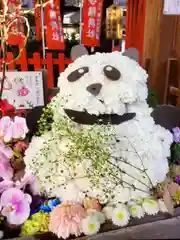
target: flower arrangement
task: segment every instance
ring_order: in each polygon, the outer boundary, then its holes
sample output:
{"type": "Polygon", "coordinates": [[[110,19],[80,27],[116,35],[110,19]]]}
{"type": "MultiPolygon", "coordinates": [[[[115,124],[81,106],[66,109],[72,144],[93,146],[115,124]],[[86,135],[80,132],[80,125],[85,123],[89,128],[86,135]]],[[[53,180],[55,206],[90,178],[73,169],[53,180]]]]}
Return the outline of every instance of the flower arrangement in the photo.
{"type": "Polygon", "coordinates": [[[60,93],[45,107],[42,115],[37,125],[37,131],[29,142],[27,137],[28,129],[24,118],[16,117],[12,119],[8,117],[0,118],[0,214],[4,219],[2,223],[19,230],[19,236],[28,236],[50,232],[63,239],[85,235],[90,236],[98,233],[107,222],[116,227],[125,227],[135,218],[140,219],[148,215],[154,216],[160,212],[173,214],[174,208],[180,206],[180,174],[179,157],[173,151],[175,145],[179,144],[179,128],[174,128],[171,132],[155,124],[150,114],[151,110],[146,102],[147,94],[147,88],[145,82],[148,77],[138,64],[117,52],[107,55],[84,56],[77,60],[62,73],[59,81],[60,93]],[[97,80],[97,73],[102,86],[94,85],[97,80]],[[104,87],[100,95],[97,90],[96,86],[104,87]],[[177,160],[168,162],[167,157],[174,158],[175,155],[177,160]],[[121,81],[116,79],[120,70],[121,81]],[[157,168],[158,164],[162,168],[157,168]]]}

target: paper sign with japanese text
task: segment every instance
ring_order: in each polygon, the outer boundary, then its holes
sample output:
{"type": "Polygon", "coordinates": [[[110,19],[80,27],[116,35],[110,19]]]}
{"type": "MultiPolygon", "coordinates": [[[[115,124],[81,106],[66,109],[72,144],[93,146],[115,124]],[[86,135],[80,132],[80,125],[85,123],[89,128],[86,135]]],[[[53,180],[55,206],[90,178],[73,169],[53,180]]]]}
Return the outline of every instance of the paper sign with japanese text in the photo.
{"type": "MultiPolygon", "coordinates": [[[[30,109],[37,106],[44,106],[44,96],[43,83],[43,79],[42,72],[15,72],[11,71],[13,72],[6,72],[6,78],[4,84],[3,94],[2,99],[7,99],[10,104],[14,106],[17,110],[20,109],[30,109]]],[[[0,72],[0,76],[2,76],[2,72],[0,72]]],[[[1,77],[0,80],[1,82],[1,77]]]]}
{"type": "Polygon", "coordinates": [[[64,36],[62,22],[60,14],[60,1],[58,0],[52,0],[46,5],[44,9],[45,17],[46,36],[46,40],[47,48],[49,49],[64,50],[65,45],[64,44],[64,36]]]}
{"type": "Polygon", "coordinates": [[[92,47],[99,46],[100,44],[101,24],[102,18],[102,14],[103,0],[84,0],[83,6],[82,17],[83,22],[82,33],[82,44],[92,47]]]}

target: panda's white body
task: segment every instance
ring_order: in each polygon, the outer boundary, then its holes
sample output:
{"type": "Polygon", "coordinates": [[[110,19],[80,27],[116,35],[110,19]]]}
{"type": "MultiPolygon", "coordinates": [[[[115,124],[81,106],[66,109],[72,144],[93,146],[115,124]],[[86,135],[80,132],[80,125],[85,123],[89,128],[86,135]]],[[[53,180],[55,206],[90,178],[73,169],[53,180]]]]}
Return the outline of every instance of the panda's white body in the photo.
{"type": "MultiPolygon", "coordinates": [[[[54,126],[57,126],[60,116],[67,117],[63,109],[70,109],[76,111],[85,111],[91,114],[115,114],[122,115],[126,113],[135,113],[136,115],[133,119],[110,127],[115,134],[108,144],[108,150],[111,157],[109,160],[116,168],[122,170],[116,173],[122,181],[118,184],[111,181],[107,176],[101,178],[102,185],[106,185],[107,193],[104,193],[101,187],[97,188],[91,185],[85,173],[89,160],[85,159],[81,166],[77,163],[77,168],[72,170],[70,166],[64,166],[66,165],[63,159],[63,152],[67,150],[69,140],[65,136],[59,143],[56,139],[56,130],[53,126],[52,132],[38,138],[34,138],[26,154],[25,160],[28,170],[30,170],[37,176],[40,181],[41,191],[51,197],[56,196],[66,200],[81,201],[85,194],[99,199],[101,203],[114,202],[126,202],[148,196],[153,186],[164,180],[168,171],[168,163],[167,159],[170,155],[170,146],[172,142],[172,136],[170,132],[155,124],[153,118],[150,116],[151,110],[146,102],[147,94],[147,85],[146,87],[147,74],[135,61],[124,56],[118,52],[109,54],[96,54],[92,56],[83,56],[70,65],[61,75],[59,79],[60,94],[55,97],[53,108],[54,114],[54,126]],[[106,67],[111,71],[111,66],[120,71],[120,79],[112,81],[108,79],[103,72],[106,67]],[[40,153],[49,140],[53,153],[45,157],[40,153]],[[68,81],[68,76],[77,69],[82,76],[76,81],[68,81]],[[102,88],[94,94],[87,91],[88,86],[100,84],[102,88]],[[65,167],[68,172],[76,172],[72,180],[64,175],[66,171],[62,174],[60,170],[65,167]],[[49,172],[48,162],[54,159],[49,172]],[[83,67],[89,67],[84,74],[83,73],[83,67]],[[33,159],[40,164],[35,165],[33,159]],[[52,175],[46,179],[46,175],[52,175]],[[63,97],[63,103],[59,104],[61,101],[63,97]]],[[[89,125],[80,125],[76,123],[75,126],[81,128],[88,129],[89,125]]]]}

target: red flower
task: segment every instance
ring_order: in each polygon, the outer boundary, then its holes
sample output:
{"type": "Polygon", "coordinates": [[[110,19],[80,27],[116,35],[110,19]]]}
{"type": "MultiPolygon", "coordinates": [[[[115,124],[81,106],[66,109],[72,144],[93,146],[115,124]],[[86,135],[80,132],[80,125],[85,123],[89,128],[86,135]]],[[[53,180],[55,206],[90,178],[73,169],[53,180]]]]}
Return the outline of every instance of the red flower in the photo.
{"type": "Polygon", "coordinates": [[[29,94],[29,90],[27,88],[23,87],[22,88],[18,90],[18,96],[27,96],[29,94]]]}

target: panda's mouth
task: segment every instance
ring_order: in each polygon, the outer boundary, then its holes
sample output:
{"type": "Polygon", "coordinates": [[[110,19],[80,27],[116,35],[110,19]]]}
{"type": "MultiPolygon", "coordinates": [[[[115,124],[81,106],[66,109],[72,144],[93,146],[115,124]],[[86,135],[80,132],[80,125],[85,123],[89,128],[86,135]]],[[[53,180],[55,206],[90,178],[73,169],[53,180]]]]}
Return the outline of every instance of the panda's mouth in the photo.
{"type": "Polygon", "coordinates": [[[122,115],[114,114],[99,114],[101,115],[90,114],[86,111],[82,112],[68,109],[64,109],[65,112],[68,117],[73,121],[79,124],[88,125],[92,125],[96,124],[101,125],[107,125],[109,124],[114,125],[118,125],[125,122],[133,119],[136,115],[136,113],[126,113],[122,115]]]}

